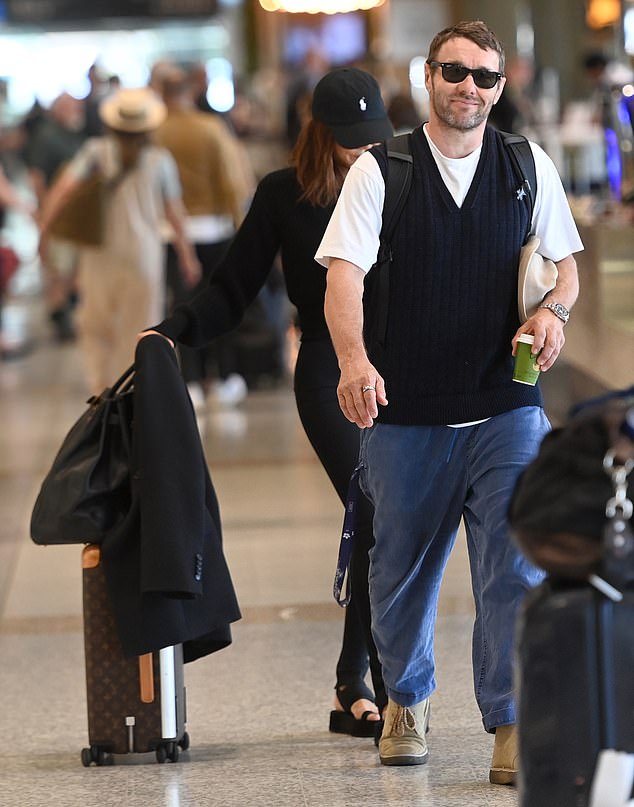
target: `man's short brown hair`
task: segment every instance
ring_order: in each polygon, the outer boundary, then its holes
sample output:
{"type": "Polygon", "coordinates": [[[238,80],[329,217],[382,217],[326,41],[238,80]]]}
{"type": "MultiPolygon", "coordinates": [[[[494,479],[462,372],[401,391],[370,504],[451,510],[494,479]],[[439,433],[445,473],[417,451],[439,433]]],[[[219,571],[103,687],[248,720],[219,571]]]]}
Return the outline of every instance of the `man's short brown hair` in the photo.
{"type": "Polygon", "coordinates": [[[505,55],[503,46],[493,31],[482,21],[463,21],[442,30],[434,37],[430,45],[428,59],[435,60],[440,49],[445,42],[455,38],[464,38],[470,40],[483,50],[493,50],[497,52],[499,57],[499,72],[503,73],[505,65],[505,55]]]}

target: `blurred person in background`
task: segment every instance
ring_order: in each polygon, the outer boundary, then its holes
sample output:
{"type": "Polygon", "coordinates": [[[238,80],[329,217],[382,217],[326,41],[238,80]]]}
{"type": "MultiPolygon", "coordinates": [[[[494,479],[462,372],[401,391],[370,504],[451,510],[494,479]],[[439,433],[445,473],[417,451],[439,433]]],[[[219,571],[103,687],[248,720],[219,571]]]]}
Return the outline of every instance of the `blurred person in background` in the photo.
{"type": "Polygon", "coordinates": [[[146,323],[163,317],[165,309],[164,251],[160,228],[164,216],[171,225],[180,267],[188,284],[194,285],[200,278],[200,267],[193,248],[186,236],[180,184],[176,165],[168,150],[153,145],[150,136],[166,118],[166,107],[150,88],[120,89],[101,103],[100,116],[108,131],[103,136],[87,140],[64,170],[47,195],[40,217],[40,250],[45,259],[48,251],[48,231],[56,215],[87,179],[96,174],[104,179],[103,241],[100,246],[80,248],[78,283],[80,299],[77,319],[78,333],[85,360],[88,386],[93,393],[100,393],[131,363],[133,356],[131,345],[135,334],[146,323]]]}
{"type": "Polygon", "coordinates": [[[391,98],[387,108],[388,116],[393,126],[396,135],[410,132],[422,122],[421,117],[410,94],[408,93],[398,93],[391,98]]]}
{"type": "MultiPolygon", "coordinates": [[[[75,155],[85,139],[85,103],[64,91],[54,100],[49,109],[34,128],[26,145],[25,158],[30,182],[36,197],[38,210],[41,210],[47,193],[63,166],[75,155]]],[[[76,246],[69,241],[61,238],[50,237],[46,258],[41,261],[47,311],[56,338],[61,341],[74,339],[73,311],[76,304],[76,278],[78,255],[76,246]]]]}
{"type": "Polygon", "coordinates": [[[163,91],[163,83],[166,78],[179,68],[172,60],[162,58],[156,61],[151,67],[148,82],[148,86],[157,96],[162,97],[163,91]]]}
{"type": "MultiPolygon", "coordinates": [[[[257,97],[253,89],[246,80],[240,79],[236,81],[234,103],[224,118],[230,128],[243,144],[250,140],[265,140],[269,133],[267,118],[270,113],[270,109],[265,110],[261,99],[257,97]]],[[[269,172],[268,168],[265,173],[269,172]]]]}
{"type": "Polygon", "coordinates": [[[213,115],[224,122],[227,127],[235,134],[232,118],[228,111],[221,111],[213,107],[209,100],[209,90],[210,84],[209,77],[206,66],[203,62],[195,62],[186,68],[186,73],[191,91],[192,98],[195,108],[202,112],[213,115]]]}
{"type": "Polygon", "coordinates": [[[8,178],[2,166],[0,164],[0,234],[2,234],[6,220],[6,211],[10,209],[30,217],[35,216],[35,209],[32,203],[24,198],[19,191],[8,178]]]}
{"type": "Polygon", "coordinates": [[[29,217],[34,217],[35,211],[34,206],[28,200],[24,199],[20,193],[7,177],[2,167],[0,165],[0,357],[7,358],[13,354],[3,335],[2,322],[2,308],[9,289],[10,281],[19,267],[19,257],[9,242],[5,232],[6,215],[7,211],[11,210],[29,217]]]}
{"type": "Polygon", "coordinates": [[[289,147],[293,148],[303,124],[310,116],[310,101],[316,85],[329,68],[328,59],[319,48],[311,47],[306,53],[300,65],[292,71],[287,90],[286,105],[286,134],[289,147]]]}
{"type": "Polygon", "coordinates": [[[591,108],[592,121],[607,129],[613,127],[612,102],[612,93],[613,87],[608,72],[608,59],[601,51],[593,51],[586,54],[582,64],[584,73],[590,87],[590,95],[588,100],[591,108]]]}
{"type": "MultiPolygon", "coordinates": [[[[328,73],[316,86],[312,104],[312,118],[302,128],[288,168],[272,172],[261,180],[245,219],[207,287],[193,301],[178,308],[170,318],[139,336],[158,332],[174,342],[200,348],[235,327],[264,284],[279,251],[288,294],[296,309],[301,339],[294,380],[296,402],[303,428],[341,500],[345,505],[349,481],[358,459],[359,431],[342,416],[337,399],[338,365],[324,317],[325,270],[316,264],[313,257],[351,165],[364,152],[393,133],[377,83],[371,75],[359,69],[345,68],[328,73]]],[[[373,543],[372,510],[367,500],[360,496],[351,568],[352,598],[345,615],[344,636],[336,670],[336,698],[330,717],[330,731],[373,737],[386,701],[380,666],[371,633],[368,588],[368,553],[373,543]],[[374,692],[364,683],[369,664],[374,692]]]]}
{"type": "Polygon", "coordinates": [[[210,104],[207,97],[209,86],[209,80],[206,67],[203,62],[197,62],[190,66],[187,72],[187,76],[192,94],[194,106],[201,112],[217,114],[210,104]]]}
{"type": "Polygon", "coordinates": [[[107,73],[101,65],[97,63],[93,63],[88,70],[87,76],[89,83],[89,91],[84,100],[85,117],[84,130],[85,137],[94,137],[102,134],[104,130],[103,122],[99,114],[99,108],[101,103],[111,90],[107,73]]]}
{"type": "MultiPolygon", "coordinates": [[[[186,231],[195,248],[202,270],[202,278],[194,287],[188,285],[179,270],[177,254],[172,244],[168,245],[167,274],[170,308],[186,302],[206,285],[236,229],[243,219],[254,190],[255,182],[246,153],[220,117],[203,112],[194,104],[194,89],[187,74],[179,68],[174,68],[162,77],[162,92],[168,115],[156,132],[156,142],[170,151],[178,168],[186,217],[186,231]]],[[[212,344],[199,349],[180,347],[181,369],[195,407],[202,408],[210,391],[213,371],[218,378],[213,387],[215,397],[225,403],[238,403],[247,394],[247,385],[237,368],[233,334],[228,334],[212,344]]]]}
{"type": "Polygon", "coordinates": [[[113,74],[108,77],[108,94],[116,92],[122,87],[122,84],[120,76],[116,74],[113,74]]]}
{"type": "Polygon", "coordinates": [[[525,56],[516,55],[507,61],[505,69],[506,82],[501,96],[492,109],[489,118],[490,123],[500,130],[523,134],[528,137],[535,138],[538,124],[534,94],[535,90],[535,67],[533,61],[525,56]]]}

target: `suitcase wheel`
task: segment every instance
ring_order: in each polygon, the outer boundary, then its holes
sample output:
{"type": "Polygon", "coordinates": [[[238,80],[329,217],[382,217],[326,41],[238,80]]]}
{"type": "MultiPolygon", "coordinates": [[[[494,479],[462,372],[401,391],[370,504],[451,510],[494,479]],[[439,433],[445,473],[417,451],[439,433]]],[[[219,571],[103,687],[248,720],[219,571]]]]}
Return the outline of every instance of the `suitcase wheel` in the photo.
{"type": "Polygon", "coordinates": [[[112,756],[99,746],[91,746],[88,748],[83,748],[81,752],[81,760],[84,767],[89,767],[94,763],[96,766],[113,765],[113,760],[112,756]]]}
{"type": "Polygon", "coordinates": [[[165,763],[168,759],[172,762],[178,762],[180,751],[178,743],[172,741],[168,741],[170,742],[162,743],[156,747],[156,756],[157,762],[161,764],[165,763]]]}
{"type": "Polygon", "coordinates": [[[183,751],[185,751],[189,748],[190,744],[190,738],[187,732],[184,732],[183,736],[179,742],[178,743],[178,744],[183,751]]]}

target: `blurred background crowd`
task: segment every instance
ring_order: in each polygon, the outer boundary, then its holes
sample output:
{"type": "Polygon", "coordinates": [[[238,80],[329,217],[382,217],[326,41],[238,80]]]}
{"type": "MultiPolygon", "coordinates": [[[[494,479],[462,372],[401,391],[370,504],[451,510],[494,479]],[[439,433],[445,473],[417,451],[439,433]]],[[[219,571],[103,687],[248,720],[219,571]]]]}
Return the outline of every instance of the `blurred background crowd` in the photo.
{"type": "MultiPolygon", "coordinates": [[[[38,249],[40,216],[53,183],[87,139],[105,134],[99,106],[121,87],[148,87],[166,104],[168,116],[151,137],[172,152],[180,171],[185,218],[198,215],[178,135],[174,133],[174,114],[207,115],[230,170],[222,192],[233,223],[212,242],[220,249],[247,208],[257,182],[270,171],[286,165],[299,130],[310,113],[311,92],[317,82],[330,68],[348,64],[366,69],[377,77],[396,133],[411,130],[427,117],[427,97],[422,78],[427,46],[432,32],[461,18],[483,16],[507,45],[506,88],[490,119],[499,129],[522,132],[543,146],[558,166],[575,215],[583,225],[610,217],[629,227],[634,193],[633,123],[634,117],[634,3],[557,0],[546,9],[540,3],[515,0],[502,10],[497,4],[463,2],[436,0],[393,0],[381,2],[295,5],[309,13],[274,12],[274,3],[252,0],[199,0],[178,10],[163,2],[153,18],[127,17],[118,3],[105,4],[107,17],[88,19],[85,4],[65,3],[56,11],[42,2],[0,3],[0,206],[2,210],[0,277],[0,354],[4,362],[21,357],[44,339],[66,344],[76,339],[77,249],[69,240],[50,238],[45,253],[38,249]],[[557,38],[564,29],[575,47],[562,46],[565,56],[557,50],[557,38]]],[[[267,283],[235,334],[218,344],[206,359],[219,402],[237,404],[255,385],[274,384],[285,377],[294,357],[293,312],[285,294],[280,268],[274,263],[267,283]]],[[[167,232],[160,229],[167,265],[164,307],[167,312],[190,293],[179,280],[167,232]]]]}

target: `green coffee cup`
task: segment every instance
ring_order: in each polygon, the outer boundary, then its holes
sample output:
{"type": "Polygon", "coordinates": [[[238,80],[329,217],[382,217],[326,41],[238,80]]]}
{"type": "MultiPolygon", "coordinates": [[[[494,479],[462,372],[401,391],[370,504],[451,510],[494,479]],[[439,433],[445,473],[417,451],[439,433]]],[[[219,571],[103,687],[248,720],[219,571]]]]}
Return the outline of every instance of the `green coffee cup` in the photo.
{"type": "Polygon", "coordinates": [[[537,356],[532,354],[532,348],[535,337],[531,334],[521,334],[517,342],[513,380],[517,382],[534,386],[538,379],[540,372],[540,368],[536,361],[537,356]]]}

